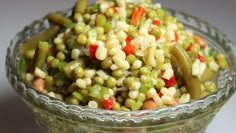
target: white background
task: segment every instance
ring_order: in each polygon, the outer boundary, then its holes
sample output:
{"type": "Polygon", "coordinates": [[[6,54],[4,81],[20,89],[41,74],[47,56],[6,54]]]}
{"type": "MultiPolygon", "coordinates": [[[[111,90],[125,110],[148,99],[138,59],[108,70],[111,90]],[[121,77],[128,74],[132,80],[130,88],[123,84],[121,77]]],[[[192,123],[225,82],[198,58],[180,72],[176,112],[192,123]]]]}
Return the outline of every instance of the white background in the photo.
{"type": "MultiPolygon", "coordinates": [[[[8,46],[10,41],[14,36],[18,32],[26,25],[35,19],[37,19],[49,12],[68,8],[72,6],[75,0],[1,0],[0,3],[0,133],[40,133],[41,131],[35,123],[33,119],[32,115],[10,86],[6,78],[5,73],[5,61],[6,49],[8,46]]],[[[209,22],[227,35],[231,40],[235,42],[236,34],[236,21],[235,12],[236,2],[233,0],[166,0],[159,0],[164,6],[176,9],[180,11],[184,11],[188,13],[199,17],[209,22]]],[[[236,105],[235,107],[236,99],[235,94],[218,113],[213,121],[209,126],[206,132],[209,133],[236,133],[236,123],[235,125],[236,117],[236,105]]]]}

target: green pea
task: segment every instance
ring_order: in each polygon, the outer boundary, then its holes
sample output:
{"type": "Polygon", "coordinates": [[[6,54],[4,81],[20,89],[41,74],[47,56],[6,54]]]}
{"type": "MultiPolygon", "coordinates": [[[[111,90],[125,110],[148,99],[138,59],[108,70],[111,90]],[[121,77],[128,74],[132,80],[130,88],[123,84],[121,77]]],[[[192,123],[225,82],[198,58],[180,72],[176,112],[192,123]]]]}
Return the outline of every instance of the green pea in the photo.
{"type": "Polygon", "coordinates": [[[52,68],[56,68],[60,62],[59,59],[54,58],[51,62],[50,65],[52,68]]]}
{"type": "Polygon", "coordinates": [[[123,74],[122,70],[118,69],[113,71],[112,72],[112,76],[114,76],[115,78],[119,78],[124,75],[123,74]]]}
{"type": "Polygon", "coordinates": [[[150,71],[146,66],[144,66],[140,68],[139,71],[139,75],[147,75],[151,72],[150,71]]]}
{"type": "Polygon", "coordinates": [[[90,20],[90,14],[89,13],[85,13],[87,14],[84,14],[84,17],[83,15],[85,22],[89,22],[90,20]]]}
{"type": "Polygon", "coordinates": [[[143,93],[139,93],[137,97],[136,98],[137,102],[138,101],[144,102],[146,98],[146,95],[143,93]]]}
{"type": "Polygon", "coordinates": [[[163,79],[159,78],[157,78],[157,83],[156,81],[155,87],[156,89],[160,89],[164,87],[165,85],[165,81],[163,79]]]}
{"type": "Polygon", "coordinates": [[[56,58],[60,60],[61,61],[65,60],[65,58],[66,58],[64,53],[62,52],[58,52],[56,56],[56,58]]]}
{"type": "Polygon", "coordinates": [[[103,41],[105,41],[107,37],[105,36],[107,35],[101,34],[103,35],[98,35],[97,39],[103,41]]]}
{"type": "Polygon", "coordinates": [[[104,83],[104,79],[99,76],[95,76],[97,77],[94,77],[94,82],[98,84],[103,85],[104,83]]]}
{"type": "Polygon", "coordinates": [[[227,66],[227,61],[225,55],[222,53],[217,53],[216,56],[216,60],[219,65],[221,69],[225,69],[227,66]]]}
{"type": "Polygon", "coordinates": [[[56,47],[57,51],[64,51],[66,48],[65,44],[61,43],[57,44],[56,43],[56,47]]]}
{"type": "Polygon", "coordinates": [[[102,14],[97,14],[95,22],[96,24],[96,26],[102,26],[107,23],[107,21],[106,17],[102,14]]]}
{"type": "Polygon", "coordinates": [[[112,108],[112,110],[120,110],[120,104],[116,102],[112,108]]]}
{"type": "Polygon", "coordinates": [[[147,14],[148,18],[153,19],[156,17],[156,12],[154,10],[150,10],[147,14]]]}
{"type": "Polygon", "coordinates": [[[133,62],[136,60],[136,56],[132,54],[129,54],[126,58],[126,59],[129,63],[130,65],[134,63],[133,62]]]}
{"type": "Polygon", "coordinates": [[[80,66],[76,67],[73,71],[74,77],[77,78],[82,78],[84,75],[84,69],[80,66]]]}
{"type": "Polygon", "coordinates": [[[107,9],[105,14],[106,14],[107,17],[113,17],[114,13],[114,9],[110,7],[110,8],[107,9]]]}
{"type": "Polygon", "coordinates": [[[77,38],[77,40],[78,44],[82,45],[86,45],[87,43],[87,36],[84,34],[79,34],[77,38]]]}
{"type": "Polygon", "coordinates": [[[47,75],[45,79],[45,81],[46,87],[49,91],[52,86],[53,86],[54,82],[54,78],[52,76],[48,75],[47,75]]]}
{"type": "Polygon", "coordinates": [[[160,28],[155,28],[151,30],[151,34],[155,36],[155,37],[159,37],[161,35],[161,31],[160,28]]]}
{"type": "Polygon", "coordinates": [[[136,103],[136,101],[130,98],[127,98],[125,101],[124,106],[125,104],[125,107],[129,108],[133,107],[131,106],[136,103]]]}
{"type": "Polygon", "coordinates": [[[117,82],[117,80],[113,77],[109,77],[105,82],[106,86],[110,88],[112,88],[116,86],[117,82]]]}
{"type": "Polygon", "coordinates": [[[108,33],[112,28],[111,24],[109,23],[105,23],[103,26],[105,32],[108,33]]]}
{"type": "Polygon", "coordinates": [[[130,27],[129,25],[129,30],[128,31],[129,35],[130,35],[134,38],[138,36],[138,31],[137,33],[136,26],[135,28],[132,24],[130,27]]]}
{"type": "Polygon", "coordinates": [[[112,64],[112,62],[111,57],[109,57],[107,58],[101,62],[101,67],[104,69],[109,69],[112,64]]]}
{"type": "Polygon", "coordinates": [[[150,81],[150,77],[146,75],[141,75],[140,78],[141,83],[146,83],[150,81]]]}
{"type": "Polygon", "coordinates": [[[100,26],[98,26],[95,28],[98,36],[101,35],[105,34],[104,33],[104,28],[100,26]]]}
{"type": "Polygon", "coordinates": [[[200,45],[194,43],[192,47],[191,52],[193,52],[194,55],[195,53],[195,55],[199,53],[200,49],[200,45]]]}
{"type": "Polygon", "coordinates": [[[138,77],[139,73],[139,70],[132,70],[130,73],[130,75],[134,77],[138,77]]]}
{"type": "Polygon", "coordinates": [[[85,28],[85,23],[77,23],[74,27],[74,29],[76,33],[76,34],[80,34],[84,32],[85,28]]]}
{"type": "Polygon", "coordinates": [[[66,99],[67,103],[77,105],[79,104],[79,101],[73,96],[68,97],[66,99]]]}
{"type": "Polygon", "coordinates": [[[123,85],[127,87],[129,87],[133,84],[134,80],[134,78],[132,77],[128,77],[123,80],[123,85]]]}

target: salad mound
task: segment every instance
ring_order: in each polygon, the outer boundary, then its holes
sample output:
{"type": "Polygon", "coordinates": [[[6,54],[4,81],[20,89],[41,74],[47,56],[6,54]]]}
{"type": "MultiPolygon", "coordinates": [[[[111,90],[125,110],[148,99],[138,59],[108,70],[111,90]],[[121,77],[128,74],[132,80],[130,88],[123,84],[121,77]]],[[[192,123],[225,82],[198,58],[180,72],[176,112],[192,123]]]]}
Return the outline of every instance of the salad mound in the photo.
{"type": "Polygon", "coordinates": [[[89,5],[87,0],[78,0],[73,9],[72,15],[68,17],[53,11],[46,16],[50,23],[50,27],[42,32],[37,34],[22,44],[20,48],[21,55],[19,63],[19,67],[22,77],[27,81],[38,91],[71,104],[85,106],[92,108],[99,108],[113,110],[129,110],[156,109],[165,106],[170,106],[188,102],[206,96],[217,89],[214,79],[219,70],[227,69],[227,62],[224,54],[214,50],[209,47],[206,40],[200,36],[185,28],[183,24],[177,18],[172,16],[158,3],[153,3],[148,0],[144,1],[122,0],[99,0],[89,5]]]}

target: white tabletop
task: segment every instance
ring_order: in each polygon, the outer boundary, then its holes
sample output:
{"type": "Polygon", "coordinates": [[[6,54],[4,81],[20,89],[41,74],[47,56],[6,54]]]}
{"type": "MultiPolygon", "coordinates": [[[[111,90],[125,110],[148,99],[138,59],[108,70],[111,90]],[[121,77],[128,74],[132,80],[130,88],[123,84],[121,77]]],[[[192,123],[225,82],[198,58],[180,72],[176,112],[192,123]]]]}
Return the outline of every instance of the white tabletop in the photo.
{"type": "MultiPolygon", "coordinates": [[[[34,121],[31,113],[25,105],[19,98],[9,84],[5,75],[5,61],[6,49],[8,46],[10,41],[16,33],[22,30],[23,26],[28,24],[35,19],[37,19],[44,15],[50,11],[53,11],[70,8],[76,0],[1,0],[0,3],[0,51],[1,54],[0,59],[0,128],[0,132],[5,133],[40,133],[39,128],[34,121]]],[[[236,42],[236,25],[235,27],[236,19],[235,14],[236,0],[169,0],[157,0],[167,7],[176,9],[180,11],[184,11],[188,13],[199,17],[209,22],[227,35],[232,41],[236,42]]],[[[236,106],[234,105],[236,102],[236,95],[234,95],[225,105],[218,113],[213,121],[209,126],[206,132],[209,133],[232,133],[236,132],[236,127],[235,123],[236,117],[236,106]]]]}

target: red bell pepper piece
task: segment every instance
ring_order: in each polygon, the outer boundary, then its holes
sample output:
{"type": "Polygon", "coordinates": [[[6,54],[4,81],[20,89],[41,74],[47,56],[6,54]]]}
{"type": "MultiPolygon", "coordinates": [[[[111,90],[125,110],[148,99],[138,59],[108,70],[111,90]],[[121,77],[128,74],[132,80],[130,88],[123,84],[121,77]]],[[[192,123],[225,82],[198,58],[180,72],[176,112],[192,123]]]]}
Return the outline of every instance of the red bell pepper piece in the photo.
{"type": "Polygon", "coordinates": [[[197,58],[198,58],[200,62],[205,62],[205,59],[203,55],[199,54],[197,54],[197,58]]]}
{"type": "Polygon", "coordinates": [[[110,109],[114,106],[114,101],[113,97],[109,97],[107,100],[103,100],[102,103],[102,104],[104,108],[109,110],[110,109]]]}
{"type": "Polygon", "coordinates": [[[177,33],[175,32],[174,31],[175,39],[174,41],[177,42],[179,41],[179,37],[177,33]]]}
{"type": "Polygon", "coordinates": [[[161,24],[160,20],[153,20],[152,23],[153,24],[157,26],[159,26],[161,24]]]}
{"type": "Polygon", "coordinates": [[[145,9],[144,8],[140,6],[136,6],[133,11],[131,18],[131,24],[133,25],[137,25],[139,20],[140,20],[145,13],[145,9]]]}
{"type": "Polygon", "coordinates": [[[126,54],[127,55],[134,53],[136,49],[135,44],[134,46],[131,42],[132,38],[131,36],[127,36],[126,41],[126,45],[123,49],[123,50],[126,54]]]}
{"type": "Polygon", "coordinates": [[[98,47],[98,45],[96,44],[93,44],[89,45],[89,50],[91,59],[95,61],[97,60],[95,54],[98,47]]]}
{"type": "Polygon", "coordinates": [[[192,47],[193,47],[193,43],[189,43],[188,47],[187,47],[186,51],[191,51],[192,47]]]}

